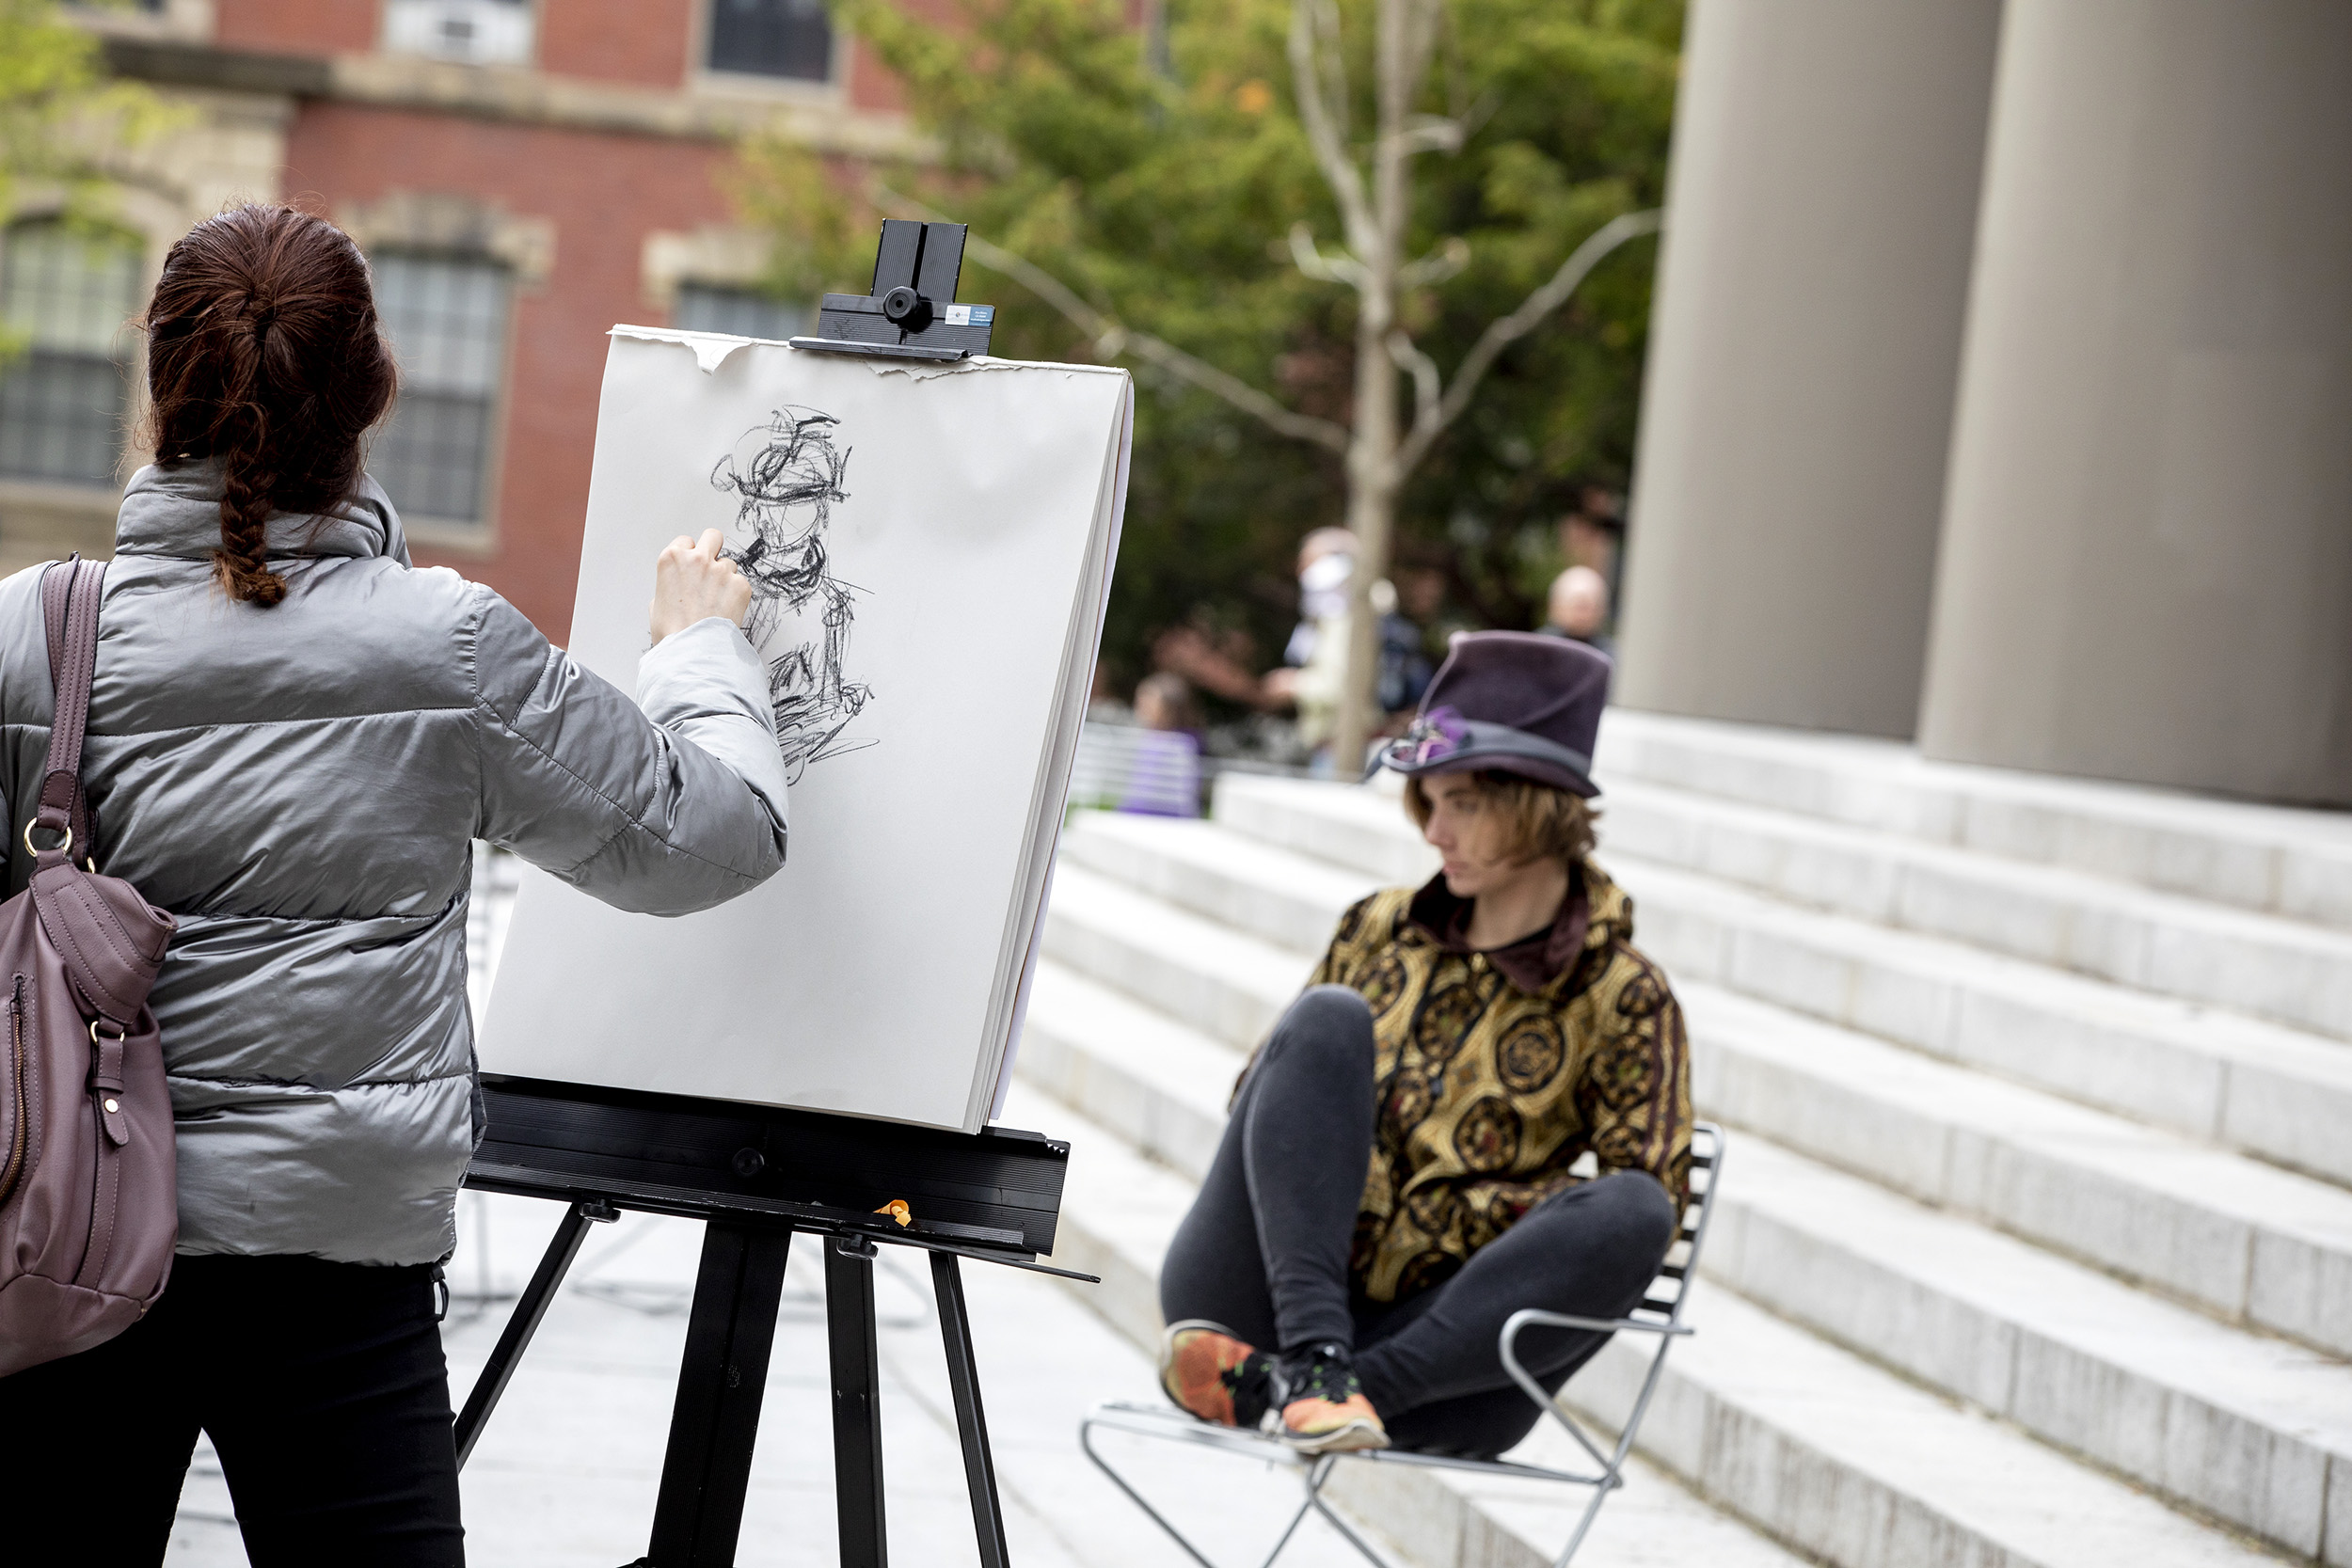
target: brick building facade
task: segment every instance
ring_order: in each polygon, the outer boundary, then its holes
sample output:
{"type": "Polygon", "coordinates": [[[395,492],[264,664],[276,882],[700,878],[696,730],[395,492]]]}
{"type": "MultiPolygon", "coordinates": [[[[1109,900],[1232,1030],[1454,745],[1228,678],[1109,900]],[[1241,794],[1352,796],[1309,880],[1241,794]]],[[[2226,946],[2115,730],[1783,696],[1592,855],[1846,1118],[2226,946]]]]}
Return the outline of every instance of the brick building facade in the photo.
{"type": "Polygon", "coordinates": [[[103,553],[120,481],[137,465],[138,340],[119,325],[139,309],[170,241],[226,202],[243,198],[295,199],[335,217],[368,249],[404,370],[403,402],[371,451],[371,466],[402,508],[421,559],[493,583],[558,640],[567,631],[607,327],[624,321],[776,334],[796,329],[800,313],[758,293],[766,249],[733,214],[724,177],[743,134],[771,128],[844,159],[917,151],[895,87],[854,39],[834,36],[820,0],[150,0],[143,10],[84,12],[116,74],[147,82],[183,110],[168,135],[120,155],[116,234],[92,244],[56,222],[63,193],[24,189],[0,249],[0,310],[32,349],[0,375],[0,569],[73,549],[103,553]]]}

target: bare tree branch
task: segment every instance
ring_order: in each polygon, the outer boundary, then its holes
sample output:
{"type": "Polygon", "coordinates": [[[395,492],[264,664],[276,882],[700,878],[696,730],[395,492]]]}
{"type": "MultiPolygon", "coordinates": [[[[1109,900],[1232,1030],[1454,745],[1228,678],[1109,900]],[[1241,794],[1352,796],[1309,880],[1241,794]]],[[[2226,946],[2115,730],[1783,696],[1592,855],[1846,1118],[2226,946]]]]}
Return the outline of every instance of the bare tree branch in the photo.
{"type": "Polygon", "coordinates": [[[1302,221],[1294,224],[1289,234],[1289,243],[1294,262],[1304,276],[1319,281],[1343,283],[1360,288],[1367,276],[1363,264],[1352,257],[1328,258],[1320,251],[1307,224],[1302,221]]]}
{"type": "MultiPolygon", "coordinates": [[[[1400,82],[1406,104],[1427,78],[1447,10],[1444,0],[1406,0],[1403,49],[1398,63],[1400,82]]],[[[1398,122],[1409,137],[1421,117],[1399,117],[1398,122]]]]}
{"type": "Polygon", "coordinates": [[[1397,277],[1398,290],[1403,292],[1441,282],[1458,274],[1468,265],[1471,253],[1470,245],[1458,236],[1451,236],[1430,252],[1401,268],[1397,277]]]}
{"type": "Polygon", "coordinates": [[[1408,156],[1425,151],[1459,152],[1467,138],[1468,129],[1461,120],[1435,116],[1417,116],[1407,122],[1397,139],[1401,149],[1408,156]]]}
{"type": "Polygon", "coordinates": [[[1424,404],[1409,436],[1398,448],[1396,465],[1399,475],[1410,472],[1442,432],[1467,408],[1480,382],[1507,345],[1531,332],[1565,303],[1599,261],[1623,243],[1663,228],[1663,210],[1651,209],[1624,214],[1598,229],[1572,252],[1549,281],[1534,290],[1512,313],[1490,324],[1458,367],[1441,401],[1433,408],[1424,404]]]}
{"type": "Polygon", "coordinates": [[[1339,204],[1348,244],[1359,259],[1371,256],[1376,247],[1376,232],[1361,173],[1345,146],[1343,127],[1346,102],[1343,77],[1338,86],[1336,113],[1327,95],[1320,26],[1316,15],[1319,0],[1296,0],[1293,7],[1288,50],[1302,125],[1311,150],[1339,204]]]}
{"type": "Polygon", "coordinates": [[[1416,427],[1436,418],[1439,401],[1440,376],[1436,362],[1414,343],[1409,334],[1399,328],[1391,331],[1384,341],[1391,357],[1414,377],[1417,407],[1416,427]]]}
{"type": "Polygon", "coordinates": [[[1303,0],[1313,8],[1311,22],[1316,42],[1318,79],[1323,87],[1326,109],[1335,128],[1340,146],[1351,145],[1353,101],[1350,89],[1338,0],[1303,0]]]}
{"type": "Polygon", "coordinates": [[[1279,434],[1308,441],[1343,455],[1349,443],[1347,428],[1329,420],[1296,413],[1246,382],[1149,334],[1128,333],[1126,345],[1133,353],[1219,397],[1242,411],[1251,414],[1279,434]]]}
{"type": "MultiPolygon", "coordinates": [[[[1256,388],[1152,335],[1131,329],[1089,304],[1073,290],[1040,266],[975,234],[966,233],[966,254],[977,262],[1022,285],[1089,336],[1098,356],[1106,360],[1130,353],[1217,396],[1285,436],[1344,453],[1348,443],[1348,430],[1335,421],[1295,413],[1256,388]]],[[[930,221],[943,221],[940,214],[919,202],[877,182],[872,188],[879,205],[930,221]]]]}

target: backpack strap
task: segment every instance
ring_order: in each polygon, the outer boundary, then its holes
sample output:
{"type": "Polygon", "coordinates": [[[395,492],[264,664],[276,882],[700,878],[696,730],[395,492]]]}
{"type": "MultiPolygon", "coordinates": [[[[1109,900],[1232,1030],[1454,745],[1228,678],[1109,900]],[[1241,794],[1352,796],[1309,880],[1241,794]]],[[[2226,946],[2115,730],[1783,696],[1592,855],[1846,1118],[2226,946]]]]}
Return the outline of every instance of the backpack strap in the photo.
{"type": "Polygon", "coordinates": [[[105,563],[82,561],[77,553],[44,572],[41,592],[54,691],[54,711],[37,810],[25,832],[27,845],[41,863],[66,858],[77,844],[85,859],[94,854],[94,826],[80,778],[80,765],[96,662],[99,611],[105,563]],[[43,849],[31,843],[35,828],[60,837],[58,843],[43,849]]]}

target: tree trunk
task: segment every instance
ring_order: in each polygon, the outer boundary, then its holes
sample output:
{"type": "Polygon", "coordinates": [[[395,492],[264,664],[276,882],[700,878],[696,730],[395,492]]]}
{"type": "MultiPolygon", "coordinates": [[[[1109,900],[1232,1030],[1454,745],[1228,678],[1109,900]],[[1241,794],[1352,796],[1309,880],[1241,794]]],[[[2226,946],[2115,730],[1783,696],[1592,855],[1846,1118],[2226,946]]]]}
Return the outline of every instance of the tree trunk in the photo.
{"type": "Polygon", "coordinates": [[[1397,494],[1393,465],[1397,439],[1397,369],[1387,354],[1384,332],[1375,337],[1359,329],[1356,400],[1357,419],[1348,457],[1347,525],[1359,540],[1349,589],[1349,643],[1331,743],[1336,777],[1352,782],[1360,770],[1369,740],[1382,717],[1375,697],[1380,617],[1372,603],[1372,586],[1389,573],[1397,494]]]}
{"type": "Polygon", "coordinates": [[[1388,345],[1394,325],[1402,250],[1410,206],[1409,160],[1404,131],[1422,71],[1413,43],[1413,0],[1380,0],[1376,17],[1377,126],[1374,150],[1371,203],[1375,234],[1372,253],[1359,258],[1365,273],[1359,285],[1353,433],[1347,460],[1348,526],[1359,537],[1358,554],[1350,584],[1349,645],[1331,747],[1336,776],[1352,781],[1360,772],[1369,739],[1382,718],[1375,696],[1380,618],[1372,602],[1374,584],[1389,574],[1399,479],[1396,463],[1399,443],[1398,369],[1388,345]]]}

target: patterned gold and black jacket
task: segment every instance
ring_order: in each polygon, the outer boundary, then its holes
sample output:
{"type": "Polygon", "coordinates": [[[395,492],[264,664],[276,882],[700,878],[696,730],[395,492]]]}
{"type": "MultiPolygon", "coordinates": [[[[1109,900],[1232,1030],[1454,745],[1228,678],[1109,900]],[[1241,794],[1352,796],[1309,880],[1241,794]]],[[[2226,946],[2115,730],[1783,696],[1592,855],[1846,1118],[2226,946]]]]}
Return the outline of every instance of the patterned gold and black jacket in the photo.
{"type": "Polygon", "coordinates": [[[1589,1150],[1600,1173],[1646,1170],[1681,1204],[1687,1196],[1692,1124],[1686,1028],[1662,970],[1632,946],[1632,901],[1589,861],[1582,863],[1554,927],[1491,954],[1471,951],[1463,939],[1470,906],[1446,892],[1441,877],[1421,890],[1390,889],[1362,899],[1344,914],[1311,983],[1343,985],[1362,993],[1374,1013],[1379,1097],[1374,1148],[1351,1259],[1354,1287],[1372,1301],[1400,1301],[1442,1281],[1543,1198],[1589,1179],[1570,1169],[1589,1150]]]}

